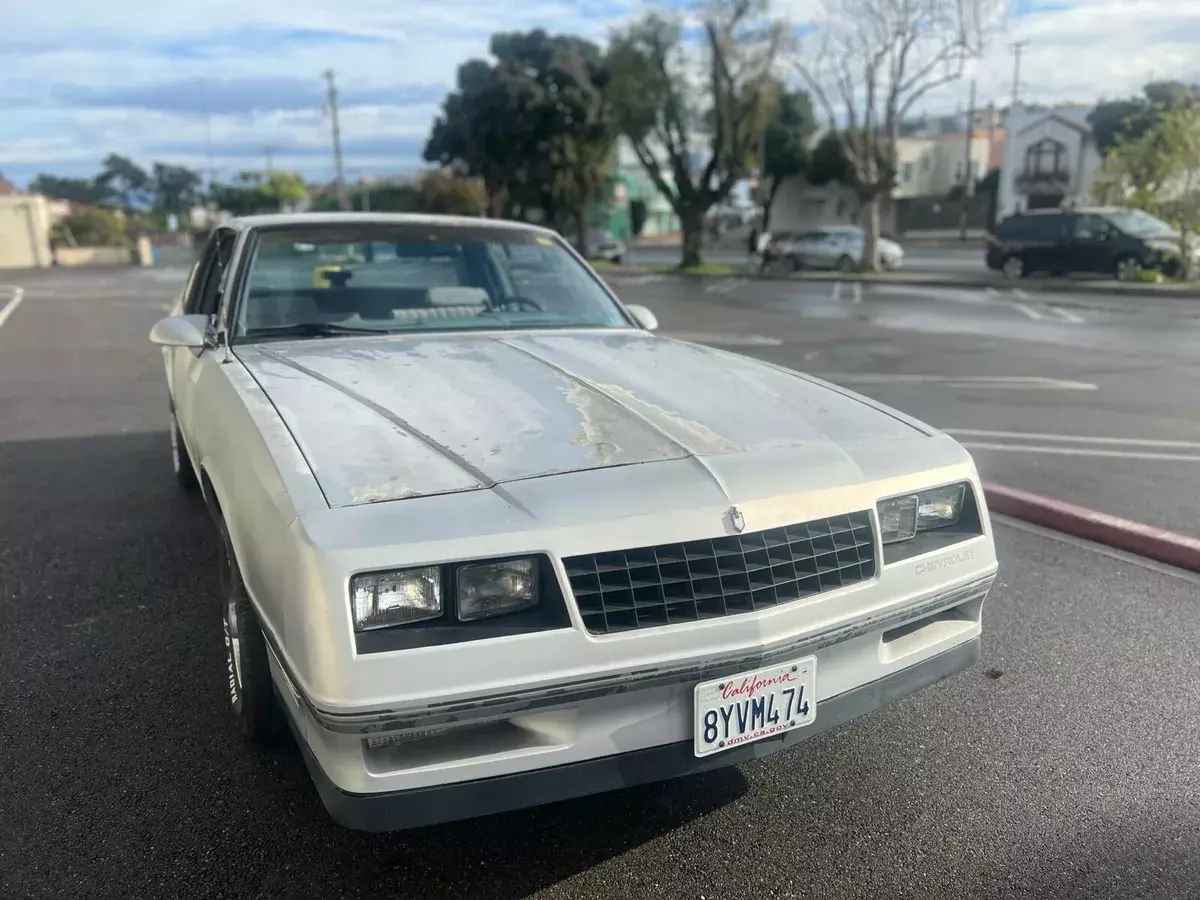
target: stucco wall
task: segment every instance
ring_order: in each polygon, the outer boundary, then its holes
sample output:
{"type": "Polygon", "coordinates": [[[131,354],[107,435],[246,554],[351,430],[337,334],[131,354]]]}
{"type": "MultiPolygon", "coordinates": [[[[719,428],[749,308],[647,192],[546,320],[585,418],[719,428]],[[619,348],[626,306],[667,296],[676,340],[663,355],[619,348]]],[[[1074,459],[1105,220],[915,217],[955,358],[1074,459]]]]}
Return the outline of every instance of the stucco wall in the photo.
{"type": "Polygon", "coordinates": [[[51,254],[48,240],[49,214],[45,198],[37,195],[0,196],[0,269],[41,268],[51,265],[51,254]]]}
{"type": "Polygon", "coordinates": [[[131,254],[129,249],[124,247],[60,247],[57,251],[57,258],[60,266],[66,267],[131,265],[131,254]]]}

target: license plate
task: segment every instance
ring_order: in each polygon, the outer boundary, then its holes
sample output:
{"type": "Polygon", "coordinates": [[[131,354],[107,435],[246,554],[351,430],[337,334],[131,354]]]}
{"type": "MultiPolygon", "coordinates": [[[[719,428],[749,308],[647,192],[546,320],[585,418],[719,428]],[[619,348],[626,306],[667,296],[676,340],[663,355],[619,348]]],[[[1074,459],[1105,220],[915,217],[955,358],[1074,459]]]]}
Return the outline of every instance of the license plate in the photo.
{"type": "Polygon", "coordinates": [[[815,718],[815,657],[807,657],[799,660],[703,683],[695,686],[695,723],[694,754],[701,757],[811,724],[815,718]]]}

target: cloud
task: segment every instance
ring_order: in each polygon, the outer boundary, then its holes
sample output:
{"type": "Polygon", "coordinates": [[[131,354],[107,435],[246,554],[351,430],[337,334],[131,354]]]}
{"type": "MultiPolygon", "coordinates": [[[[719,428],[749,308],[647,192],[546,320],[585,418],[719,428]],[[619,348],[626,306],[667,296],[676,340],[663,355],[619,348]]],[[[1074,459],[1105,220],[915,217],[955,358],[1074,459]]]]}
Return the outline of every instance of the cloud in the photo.
{"type": "MultiPolygon", "coordinates": [[[[154,159],[205,168],[211,158],[221,177],[262,164],[263,148],[272,147],[276,165],[293,167],[314,178],[329,177],[329,123],[323,114],[325,69],[337,71],[347,166],[368,171],[405,171],[421,164],[420,149],[439,104],[463,60],[485,55],[491,33],[539,27],[603,41],[611,28],[665,0],[359,0],[335,5],[325,0],[183,0],[147,5],[128,0],[56,0],[24,5],[21,16],[7,18],[0,39],[0,108],[4,108],[7,139],[0,141],[0,170],[20,183],[40,171],[91,175],[109,150],[128,155],[147,165],[154,159]]],[[[1149,77],[1200,80],[1200,3],[1177,0],[1012,0],[1009,21],[984,58],[972,67],[980,103],[1006,103],[1012,91],[1011,41],[1028,40],[1022,59],[1021,94],[1027,100],[1049,102],[1134,94],[1149,77]]],[[[965,80],[929,94],[919,112],[938,113],[965,106],[968,84],[965,80]]],[[[823,21],[819,0],[775,0],[776,8],[796,24],[823,21]]]]}

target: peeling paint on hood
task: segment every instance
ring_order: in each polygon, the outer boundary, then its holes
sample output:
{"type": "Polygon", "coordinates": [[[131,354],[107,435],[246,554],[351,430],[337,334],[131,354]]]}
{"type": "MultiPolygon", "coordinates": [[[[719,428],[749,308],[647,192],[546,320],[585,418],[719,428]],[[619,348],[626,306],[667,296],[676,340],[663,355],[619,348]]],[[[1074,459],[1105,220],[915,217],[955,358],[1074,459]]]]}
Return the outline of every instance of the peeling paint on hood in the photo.
{"type": "Polygon", "coordinates": [[[914,437],[913,428],[851,398],[753,360],[637,332],[585,332],[571,333],[444,334],[280,342],[236,348],[239,357],[268,395],[308,462],[330,506],[336,507],[485,488],[511,481],[554,474],[699,456],[722,456],[746,450],[914,437]]]}

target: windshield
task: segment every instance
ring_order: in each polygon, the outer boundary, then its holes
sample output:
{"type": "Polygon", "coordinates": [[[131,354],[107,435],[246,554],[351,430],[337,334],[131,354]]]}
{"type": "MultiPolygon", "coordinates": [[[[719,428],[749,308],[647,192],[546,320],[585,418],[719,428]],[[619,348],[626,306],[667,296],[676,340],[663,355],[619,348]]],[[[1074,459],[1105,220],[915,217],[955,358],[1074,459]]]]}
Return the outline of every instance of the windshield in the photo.
{"type": "Polygon", "coordinates": [[[629,327],[630,323],[590,272],[555,240],[537,232],[509,228],[384,225],[294,227],[261,232],[255,245],[235,315],[234,336],[248,339],[298,335],[313,337],[339,333],[585,327],[629,327]]]}
{"type": "Polygon", "coordinates": [[[1176,231],[1171,225],[1149,214],[1139,210],[1125,210],[1108,214],[1108,218],[1115,226],[1128,235],[1140,238],[1163,235],[1173,235],[1176,231]]]}

